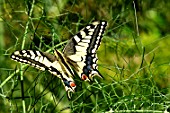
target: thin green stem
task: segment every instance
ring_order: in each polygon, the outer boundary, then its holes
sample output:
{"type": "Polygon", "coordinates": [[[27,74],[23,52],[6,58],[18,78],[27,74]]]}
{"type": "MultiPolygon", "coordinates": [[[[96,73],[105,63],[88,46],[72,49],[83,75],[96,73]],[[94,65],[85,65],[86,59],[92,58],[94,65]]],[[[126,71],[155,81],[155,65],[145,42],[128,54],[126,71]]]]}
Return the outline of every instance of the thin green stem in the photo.
{"type": "MultiPolygon", "coordinates": [[[[34,6],[35,0],[33,0],[32,3],[30,10],[30,12],[28,8],[29,13],[28,17],[29,16],[28,20],[26,24],[25,31],[23,37],[23,39],[21,49],[24,49],[25,43],[25,39],[26,41],[29,26],[31,19],[32,14],[34,6]]],[[[23,113],[26,113],[25,101],[24,94],[24,85],[23,81],[24,83],[23,73],[22,69],[23,71],[23,66],[24,65],[20,64],[20,71],[21,69],[20,74],[21,88],[22,103],[23,111],[23,113]]]]}

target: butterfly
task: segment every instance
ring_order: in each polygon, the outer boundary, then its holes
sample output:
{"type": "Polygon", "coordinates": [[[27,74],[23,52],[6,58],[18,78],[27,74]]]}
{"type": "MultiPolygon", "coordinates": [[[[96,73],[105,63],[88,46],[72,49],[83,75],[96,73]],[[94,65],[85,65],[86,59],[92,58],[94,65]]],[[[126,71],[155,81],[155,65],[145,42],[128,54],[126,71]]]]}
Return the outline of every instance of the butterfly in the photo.
{"type": "Polygon", "coordinates": [[[58,50],[54,50],[54,55],[49,53],[39,51],[35,50],[22,50],[16,51],[11,54],[11,59],[22,63],[29,64],[34,67],[43,71],[47,70],[47,71],[61,79],[66,91],[68,92],[68,97],[71,98],[70,96],[70,92],[75,92],[76,84],[73,78],[74,78],[76,74],[78,75],[81,80],[88,81],[92,80],[94,76],[98,76],[102,78],[103,78],[98,69],[97,63],[98,59],[96,52],[101,42],[102,36],[104,33],[107,23],[106,21],[95,21],[93,22],[82,29],[75,35],[70,39],[63,50],[63,53],[58,50]],[[75,71],[72,70],[74,69],[75,71]]]}

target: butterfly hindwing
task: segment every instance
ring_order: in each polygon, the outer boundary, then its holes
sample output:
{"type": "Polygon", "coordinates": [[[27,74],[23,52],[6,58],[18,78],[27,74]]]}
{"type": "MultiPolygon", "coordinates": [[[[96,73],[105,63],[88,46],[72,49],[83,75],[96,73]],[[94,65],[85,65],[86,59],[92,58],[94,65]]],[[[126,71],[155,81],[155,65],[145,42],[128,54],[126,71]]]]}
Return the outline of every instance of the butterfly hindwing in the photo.
{"type": "Polygon", "coordinates": [[[98,60],[96,52],[100,44],[102,37],[102,36],[107,25],[107,22],[105,21],[96,21],[91,24],[88,25],[84,28],[78,33],[71,39],[68,42],[63,51],[64,55],[68,58],[68,62],[75,67],[75,69],[82,80],[88,80],[92,79],[94,75],[99,75],[97,76],[102,77],[98,70],[97,63],[98,60]]]}
{"type": "Polygon", "coordinates": [[[70,67],[66,62],[66,61],[63,56],[62,53],[56,50],[55,52],[55,56],[48,53],[43,52],[39,51],[31,50],[22,50],[20,51],[15,51],[11,56],[12,59],[19,62],[27,64],[29,64],[34,67],[41,70],[47,70],[54,75],[55,75],[61,79],[63,84],[65,87],[66,91],[74,92],[76,86],[72,77],[74,76],[73,70],[70,67]]]}

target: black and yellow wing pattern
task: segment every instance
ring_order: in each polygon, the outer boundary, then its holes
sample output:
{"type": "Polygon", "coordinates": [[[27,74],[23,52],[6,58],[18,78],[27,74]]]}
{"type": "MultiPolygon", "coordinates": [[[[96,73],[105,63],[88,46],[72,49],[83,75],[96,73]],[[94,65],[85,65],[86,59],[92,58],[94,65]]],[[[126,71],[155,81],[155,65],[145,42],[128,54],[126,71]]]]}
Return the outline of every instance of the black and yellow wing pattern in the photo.
{"type": "Polygon", "coordinates": [[[96,52],[100,44],[102,37],[103,34],[107,25],[107,22],[105,21],[96,21],[88,25],[84,28],[71,39],[70,40],[65,47],[63,51],[64,55],[69,59],[68,62],[69,62],[75,67],[76,71],[81,79],[84,80],[91,80],[94,75],[99,75],[97,76],[102,77],[97,68],[97,60],[98,60],[96,52]]]}
{"type": "MultiPolygon", "coordinates": [[[[104,21],[94,21],[81,30],[74,36],[69,40],[63,51],[63,53],[57,50],[54,50],[54,55],[44,52],[33,50],[24,50],[16,51],[11,55],[11,59],[23,63],[28,64],[34,67],[43,71],[47,70],[48,71],[52,74],[60,78],[67,92],[75,92],[76,84],[73,79],[76,74],[74,73],[73,68],[80,78],[81,79],[86,81],[86,80],[90,81],[95,75],[102,77],[98,70],[97,63],[98,60],[96,52],[99,46],[106,27],[108,22],[104,21]]],[[[71,97],[68,94],[69,98],[71,97]]]]}

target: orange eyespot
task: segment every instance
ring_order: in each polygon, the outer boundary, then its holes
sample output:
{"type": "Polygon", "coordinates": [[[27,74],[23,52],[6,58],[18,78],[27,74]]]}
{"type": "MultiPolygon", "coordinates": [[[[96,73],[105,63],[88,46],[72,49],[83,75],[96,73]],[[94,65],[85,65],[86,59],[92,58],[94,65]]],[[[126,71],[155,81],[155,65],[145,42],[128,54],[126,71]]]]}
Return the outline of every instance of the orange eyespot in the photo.
{"type": "Polygon", "coordinates": [[[80,79],[85,80],[89,78],[84,74],[82,74],[82,78],[80,79]]]}
{"type": "Polygon", "coordinates": [[[77,86],[76,85],[74,82],[70,82],[70,86],[73,87],[77,86]]]}

